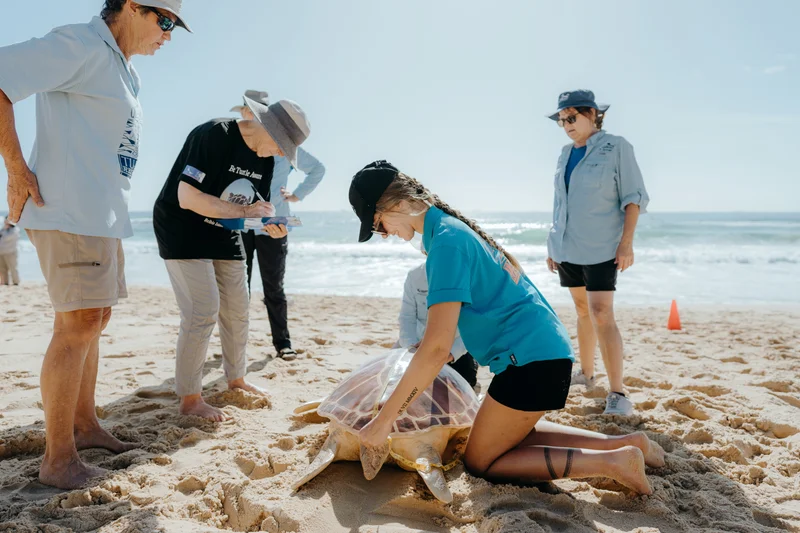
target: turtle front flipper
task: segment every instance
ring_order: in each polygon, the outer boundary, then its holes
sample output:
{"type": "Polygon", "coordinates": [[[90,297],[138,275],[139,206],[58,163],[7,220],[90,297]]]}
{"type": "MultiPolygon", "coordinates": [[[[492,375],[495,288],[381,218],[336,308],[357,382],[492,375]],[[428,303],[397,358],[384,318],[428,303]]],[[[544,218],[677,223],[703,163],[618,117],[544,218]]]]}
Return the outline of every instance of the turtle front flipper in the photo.
{"type": "Polygon", "coordinates": [[[368,448],[360,445],[360,459],[365,477],[368,481],[374,479],[377,475],[388,456],[391,448],[391,440],[389,439],[381,446],[368,448]]]}
{"type": "Polygon", "coordinates": [[[293,491],[296,491],[303,485],[315,477],[321,472],[337,458],[337,454],[342,436],[342,430],[336,429],[330,433],[315,459],[309,465],[302,477],[292,484],[293,491]]]}
{"type": "Polygon", "coordinates": [[[442,465],[442,460],[440,454],[430,446],[425,445],[419,448],[417,455],[417,471],[424,481],[433,495],[439,500],[445,503],[451,503],[453,498],[446,481],[443,470],[439,467],[430,465],[442,465]]]}
{"type": "Polygon", "coordinates": [[[328,421],[328,419],[319,415],[317,409],[325,399],[317,400],[305,403],[292,410],[294,415],[302,418],[302,420],[308,423],[324,423],[328,421]]]}

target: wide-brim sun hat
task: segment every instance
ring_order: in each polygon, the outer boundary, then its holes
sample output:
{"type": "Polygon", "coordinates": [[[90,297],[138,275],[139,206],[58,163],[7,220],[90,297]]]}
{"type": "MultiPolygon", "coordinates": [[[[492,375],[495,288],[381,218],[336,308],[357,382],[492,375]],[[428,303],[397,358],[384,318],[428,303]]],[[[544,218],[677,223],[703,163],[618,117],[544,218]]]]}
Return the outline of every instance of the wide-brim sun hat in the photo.
{"type": "Polygon", "coordinates": [[[276,143],[292,166],[297,169],[297,148],[310,136],[310,124],[305,113],[296,102],[288,100],[280,100],[268,106],[249,97],[245,94],[242,99],[253,114],[256,121],[262,125],[276,143]]]}
{"type": "MultiPolygon", "coordinates": [[[[269,106],[269,94],[265,91],[252,90],[248,90],[243,94],[247,97],[264,105],[269,106]]],[[[230,109],[231,112],[237,112],[241,114],[242,110],[247,109],[247,105],[243,99],[243,104],[235,106],[230,109]]]]}
{"type": "Polygon", "coordinates": [[[610,105],[606,104],[598,104],[595,100],[595,96],[592,90],[574,90],[561,93],[558,98],[558,109],[553,113],[546,116],[552,120],[557,121],[559,118],[559,113],[565,109],[583,107],[587,107],[597,109],[600,113],[604,113],[609,109],[610,105]]]}

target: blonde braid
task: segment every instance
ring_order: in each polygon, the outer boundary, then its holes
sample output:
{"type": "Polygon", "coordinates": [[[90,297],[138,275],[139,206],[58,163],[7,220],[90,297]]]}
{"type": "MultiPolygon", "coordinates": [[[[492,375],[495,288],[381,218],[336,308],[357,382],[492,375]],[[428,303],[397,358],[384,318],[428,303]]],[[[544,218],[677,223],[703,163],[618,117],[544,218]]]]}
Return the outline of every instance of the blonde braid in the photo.
{"type": "Polygon", "coordinates": [[[451,207],[439,198],[438,195],[432,194],[433,200],[433,205],[447,214],[460,220],[477,234],[491,246],[503,254],[512,265],[519,270],[522,270],[520,265],[514,256],[508,252],[489,235],[472,219],[467,218],[461,213],[451,207]]]}
{"type": "Polygon", "coordinates": [[[515,257],[507,251],[490,236],[473,220],[466,217],[460,212],[451,207],[436,195],[432,193],[421,183],[415,179],[402,173],[398,173],[396,177],[383,194],[377,203],[376,209],[380,212],[385,212],[390,210],[399,203],[404,200],[410,203],[420,205],[433,205],[449,215],[460,220],[491,246],[503,254],[510,263],[517,269],[522,271],[521,266],[515,257]]]}

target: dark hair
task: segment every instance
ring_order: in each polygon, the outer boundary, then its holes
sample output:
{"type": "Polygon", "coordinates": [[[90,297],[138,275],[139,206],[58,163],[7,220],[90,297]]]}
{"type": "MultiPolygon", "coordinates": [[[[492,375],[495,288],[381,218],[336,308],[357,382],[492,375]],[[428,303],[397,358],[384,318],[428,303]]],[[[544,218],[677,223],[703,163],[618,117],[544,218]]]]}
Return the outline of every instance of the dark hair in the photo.
{"type": "Polygon", "coordinates": [[[582,115],[594,121],[595,126],[598,130],[603,128],[603,122],[605,114],[597,109],[590,107],[575,107],[576,111],[582,115]]]}
{"type": "Polygon", "coordinates": [[[397,175],[377,202],[376,209],[379,213],[389,211],[404,200],[417,207],[422,208],[427,205],[433,205],[447,214],[456,218],[464,223],[490,245],[504,255],[509,262],[517,269],[522,270],[520,265],[516,258],[508,252],[490,236],[473,220],[466,217],[461,213],[451,207],[413,178],[398,171],[397,175]]]}
{"type": "Polygon", "coordinates": [[[99,16],[108,23],[110,22],[114,22],[119,13],[120,13],[125,5],[127,0],[105,0],[104,5],[99,16]]]}

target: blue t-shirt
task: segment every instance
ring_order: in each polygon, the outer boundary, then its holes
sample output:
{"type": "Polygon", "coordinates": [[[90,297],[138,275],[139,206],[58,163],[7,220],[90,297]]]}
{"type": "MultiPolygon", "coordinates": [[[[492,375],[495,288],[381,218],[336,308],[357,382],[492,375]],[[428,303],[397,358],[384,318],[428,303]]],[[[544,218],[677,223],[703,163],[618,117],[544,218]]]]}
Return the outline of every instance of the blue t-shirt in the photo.
{"type": "Polygon", "coordinates": [[[425,216],[423,242],[427,254],[426,269],[429,286],[427,301],[428,306],[446,302],[463,302],[457,326],[467,349],[481,365],[487,366],[497,375],[511,365],[521,366],[530,362],[566,358],[574,361],[569,335],[552,308],[526,275],[518,270],[497,250],[492,247],[461,221],[447,214],[432,206],[425,216]]]}
{"type": "Polygon", "coordinates": [[[587,150],[587,145],[580,148],[577,148],[573,146],[571,150],[569,158],[567,164],[565,174],[565,185],[567,190],[569,189],[570,181],[572,172],[585,155],[587,150]]]}

